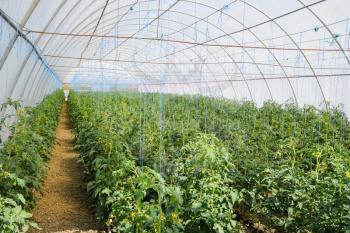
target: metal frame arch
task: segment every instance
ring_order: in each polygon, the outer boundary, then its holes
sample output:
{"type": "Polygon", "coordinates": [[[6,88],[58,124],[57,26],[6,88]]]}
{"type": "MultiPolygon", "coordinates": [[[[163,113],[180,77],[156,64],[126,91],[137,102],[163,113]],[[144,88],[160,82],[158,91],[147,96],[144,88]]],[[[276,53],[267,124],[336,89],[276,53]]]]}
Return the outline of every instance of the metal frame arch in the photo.
{"type": "MultiPolygon", "coordinates": [[[[157,66],[147,63],[145,63],[143,64],[150,67],[150,69],[152,69],[157,66]]],[[[208,71],[213,74],[210,68],[208,67],[207,66],[208,71]]],[[[198,58],[199,56],[198,54],[194,52],[194,53],[198,58]]],[[[141,70],[142,69],[138,66],[136,66],[137,68],[141,70]]],[[[228,77],[228,76],[224,69],[223,70],[225,73],[227,77],[228,77]]],[[[188,82],[187,86],[190,87],[190,85],[188,82]]],[[[210,89],[209,85],[207,83],[208,88],[210,89]]],[[[234,91],[235,95],[236,95],[235,89],[234,91]]],[[[177,59],[176,55],[174,58],[177,59]]],[[[158,72],[159,72],[159,70],[155,70],[158,72]]],[[[215,75],[212,76],[215,77],[215,75]]],[[[164,84],[167,85],[167,83],[164,84]]],[[[187,34],[186,36],[188,36],[187,34]]],[[[221,65],[220,67],[222,67],[221,65]]],[[[143,72],[144,74],[144,71],[143,72]]],[[[222,90],[221,91],[222,93],[222,90]]]]}
{"type": "MultiPolygon", "coordinates": [[[[272,49],[267,48],[266,44],[250,29],[248,29],[248,32],[252,35],[258,40],[257,42],[261,43],[263,46],[274,59],[278,64],[280,68],[284,74],[287,78],[287,80],[291,88],[294,99],[295,100],[297,105],[298,105],[298,101],[294,90],[286,72],[284,68],[275,55],[271,50],[272,49]]],[[[242,27],[247,28],[245,24],[244,26],[244,23],[240,21],[231,15],[224,12],[221,13],[229,17],[241,25],[242,27]]],[[[255,64],[259,71],[262,72],[259,66],[256,62],[254,58],[251,58],[251,59],[255,64]]],[[[266,79],[264,78],[266,84],[270,93],[271,98],[273,99],[272,97],[271,90],[266,79]]],[[[183,1],[192,2],[193,4],[193,1],[189,0],[185,0],[183,1]]],[[[205,5],[207,7],[212,8],[211,6],[205,5]]],[[[239,1],[243,2],[240,0],[236,0],[238,1],[233,1],[235,2],[239,1]]],[[[245,0],[242,4],[246,4],[245,0]]],[[[241,45],[243,44],[239,43],[237,44],[241,45]]],[[[226,32],[222,30],[225,34],[226,32]]],[[[249,54],[247,51],[246,53],[249,55],[249,54]]],[[[198,3],[196,4],[200,4],[202,3],[198,3]]],[[[230,38],[232,38],[231,36],[230,34],[230,38]]]]}
{"type": "Polygon", "coordinates": [[[34,102],[34,104],[37,104],[39,100],[41,95],[45,92],[47,87],[51,80],[47,77],[49,76],[47,72],[48,72],[48,69],[46,69],[43,74],[39,80],[39,82],[36,87],[32,97],[32,102],[34,102]],[[40,90],[42,91],[37,91],[40,90]]]}
{"type": "MultiPolygon", "coordinates": [[[[320,21],[323,26],[328,32],[331,36],[332,37],[333,37],[333,33],[330,29],[328,25],[326,24],[325,23],[316,13],[301,0],[297,0],[299,3],[306,7],[307,10],[316,18],[320,21]]],[[[337,45],[343,54],[349,65],[350,65],[350,60],[348,56],[346,54],[343,47],[336,38],[335,41],[337,44],[337,45]]]]}
{"type": "MultiPolygon", "coordinates": [[[[56,31],[62,26],[64,21],[68,19],[67,18],[74,10],[81,2],[83,0],[78,0],[74,5],[67,13],[57,25],[54,31],[56,31]]],[[[42,51],[44,51],[45,53],[46,48],[50,42],[53,37],[53,35],[49,35],[49,37],[42,49],[42,51]]]]}
{"type": "MultiPolygon", "coordinates": [[[[247,54],[250,59],[256,66],[264,80],[271,99],[273,99],[271,91],[262,71],[255,61],[247,51],[244,47],[243,49],[246,54],[247,54]]],[[[241,70],[232,56],[227,52],[225,48],[220,46],[220,47],[232,61],[240,72],[242,77],[245,79],[244,74],[241,70]]],[[[173,11],[169,10],[168,12],[181,14],[195,18],[200,19],[199,21],[203,20],[205,18],[199,18],[191,14],[186,13],[177,11],[173,11]]],[[[179,21],[171,20],[166,20],[176,23],[181,24],[186,26],[185,28],[191,27],[194,24],[188,25],[187,25],[179,21]]],[[[247,87],[250,96],[253,101],[253,99],[252,94],[249,86],[247,82],[245,81],[244,81],[247,87]]],[[[213,24],[208,22],[208,24],[209,24],[215,28],[225,33],[222,29],[213,24]]],[[[230,36],[230,38],[240,45],[240,43],[230,36]]],[[[216,10],[212,15],[219,11],[218,9],[213,8],[211,8],[216,10]]],[[[185,2],[189,2],[193,3],[194,2],[183,0],[181,1],[185,2]]],[[[197,31],[201,33],[206,34],[199,30],[197,31]]],[[[183,29],[179,30],[174,33],[179,32],[183,29]]],[[[173,32],[172,34],[165,35],[168,36],[174,34],[173,32]]],[[[135,19],[129,19],[130,21],[135,19]]],[[[234,2],[238,1],[239,0],[235,0],[234,2]]],[[[232,86],[232,82],[231,85],[233,89],[234,87],[232,86]]],[[[134,12],[132,13],[138,13],[136,12],[138,11],[134,12]]],[[[213,42],[217,43],[216,41],[213,42]]],[[[205,17],[206,18],[209,16],[205,17]]]]}
{"type": "MultiPolygon", "coordinates": [[[[123,71],[127,73],[131,79],[138,80],[135,76],[134,78],[134,75],[131,74],[128,69],[125,69],[125,67],[118,65],[118,67],[120,67],[123,71]]],[[[140,69],[141,73],[146,74],[141,70],[140,69]]],[[[101,61],[100,64],[102,64],[101,61]]],[[[79,68],[78,66],[77,68],[79,68]]],[[[102,68],[101,70],[103,70],[102,68]]]]}
{"type": "MultiPolygon", "coordinates": [[[[286,34],[286,35],[296,47],[300,52],[304,58],[310,68],[311,71],[313,75],[314,76],[318,86],[319,86],[323,100],[326,102],[326,99],[323,91],[319,81],[317,77],[316,73],[313,68],[310,62],[304,52],[297,43],[291,36],[276,20],[272,18],[267,14],[259,9],[250,4],[246,2],[244,2],[254,9],[259,12],[272,22],[286,34]]],[[[328,111],[328,107],[326,104],[326,108],[328,111]]],[[[294,86],[293,89],[294,91],[294,86]]],[[[241,1],[243,0],[239,0],[241,1]]]]}
{"type": "MultiPolygon", "coordinates": [[[[287,79],[292,91],[292,93],[296,102],[297,103],[299,102],[298,101],[295,93],[287,74],[286,74],[285,70],[276,57],[272,51],[268,48],[267,47],[265,43],[263,43],[261,39],[253,32],[248,28],[248,32],[252,34],[263,46],[272,55],[274,59],[278,64],[280,68],[287,78],[287,79]]],[[[243,47],[244,52],[247,54],[250,59],[255,65],[261,74],[265,83],[270,94],[270,98],[273,99],[272,96],[271,90],[265,77],[259,66],[256,62],[254,58],[252,58],[249,52],[243,47]]],[[[215,10],[214,13],[209,15],[204,18],[199,18],[192,15],[191,16],[195,18],[200,19],[199,20],[192,24],[187,26],[192,27],[190,26],[209,17],[217,12],[222,9],[217,9],[210,6],[206,4],[199,3],[188,0],[181,0],[184,2],[188,2],[194,4],[198,4],[215,10]]],[[[229,14],[222,12],[222,14],[227,16],[229,17],[238,23],[245,28],[247,28],[244,24],[229,14]]],[[[227,35],[227,33],[223,30],[215,25],[214,26],[211,22],[210,25],[226,34],[227,35]]],[[[228,35],[229,37],[239,45],[243,45],[241,43],[236,41],[231,35],[228,35]]],[[[227,53],[227,57],[228,55],[232,60],[231,55],[227,53]]],[[[235,0],[237,1],[232,1],[234,2],[241,1],[239,0],[235,0]]],[[[176,12],[179,13],[185,14],[184,13],[180,12],[176,12]]],[[[180,30],[175,32],[175,33],[180,31],[181,29],[180,30]]],[[[215,39],[214,42],[216,42],[215,39]]],[[[193,46],[188,46],[191,47],[193,46]]]]}
{"type": "MultiPolygon", "coordinates": [[[[80,4],[81,3],[85,1],[79,0],[76,5],[73,6],[78,9],[74,10],[76,11],[71,10],[71,11],[67,13],[61,22],[58,26],[58,27],[62,27],[66,26],[67,28],[67,24],[71,24],[77,21],[81,20],[80,13],[87,11],[91,9],[91,4],[88,4],[84,6],[79,6],[80,4]],[[68,22],[64,24],[63,22],[66,20],[68,20],[68,22]],[[68,16],[70,17],[72,18],[68,18],[68,16]]],[[[97,11],[98,10],[93,10],[92,13],[82,20],[88,20],[91,15],[96,13],[97,11]]],[[[50,50],[54,50],[57,48],[55,47],[51,47],[50,50]]],[[[46,46],[43,50],[43,51],[46,50],[46,46]]],[[[89,0],[93,2],[95,1],[91,0],[89,0]]],[[[60,41],[56,42],[58,44],[59,42],[60,41]]],[[[91,23],[93,22],[95,21],[91,21],[91,23]]],[[[57,30],[58,29],[54,30],[57,31],[57,30]]],[[[46,44],[49,45],[49,43],[46,44]]],[[[54,38],[53,36],[52,38],[54,38]]]]}
{"type": "MultiPolygon", "coordinates": [[[[211,40],[211,41],[215,41],[217,39],[221,38],[238,33],[247,30],[251,29],[251,28],[259,26],[268,22],[272,22],[278,26],[286,35],[292,42],[301,53],[308,64],[313,74],[320,89],[324,101],[326,101],[324,93],[320,85],[320,83],[315,72],[314,71],[312,66],[302,50],[300,48],[293,38],[291,38],[290,34],[287,33],[286,30],[277,23],[276,20],[277,19],[285,16],[286,14],[281,15],[274,18],[269,17],[268,15],[259,9],[244,1],[243,3],[247,4],[248,5],[252,8],[259,12],[263,15],[268,19],[268,21],[257,24],[245,29],[236,31],[235,32],[227,33],[224,35],[219,36],[211,40]]],[[[290,12],[294,12],[299,11],[306,8],[307,7],[302,7],[290,12]]],[[[317,4],[317,2],[309,5],[308,6],[317,4]]],[[[187,48],[199,46],[195,45],[194,46],[190,46],[187,48]]],[[[168,54],[167,56],[174,55],[172,54],[168,54]]],[[[321,2],[325,0],[322,0],[318,2],[321,2]]],[[[293,86],[293,90],[294,92],[294,88],[293,86]]],[[[328,106],[326,106],[327,108],[328,110],[328,106]]]]}
{"type": "MultiPolygon", "coordinates": [[[[276,22],[276,19],[280,18],[285,16],[286,14],[281,15],[274,18],[269,17],[266,13],[263,12],[259,9],[244,1],[243,3],[247,4],[254,9],[262,14],[267,18],[268,18],[268,21],[264,21],[245,29],[244,29],[229,33],[227,33],[224,35],[219,36],[211,40],[212,41],[231,35],[259,26],[268,22],[274,22],[286,35],[288,37],[301,53],[307,62],[309,66],[312,71],[315,78],[319,86],[324,100],[325,100],[325,97],[316,74],[314,71],[312,66],[306,57],[304,53],[300,48],[298,45],[284,29],[276,22]]],[[[307,7],[302,7],[289,12],[288,14],[302,10],[306,8],[307,7]]],[[[326,0],[321,0],[319,1],[311,4],[307,6],[309,6],[317,4],[318,2],[322,2],[326,0]]],[[[190,46],[187,48],[195,47],[199,45],[200,44],[196,45],[190,46]]],[[[176,53],[172,53],[167,55],[165,56],[169,56],[174,54],[176,53]]],[[[294,88],[291,89],[294,91],[294,88]]],[[[209,41],[208,41],[206,42],[211,42],[209,41]]]]}
{"type": "MultiPolygon", "coordinates": [[[[75,6],[79,4],[80,2],[81,1],[77,2],[77,4],[75,6]]],[[[132,5],[132,4],[131,3],[131,5],[132,5]]],[[[94,13],[95,13],[95,12],[94,11],[94,13]]],[[[249,86],[248,85],[248,87],[249,87],[249,86]]]]}
{"type": "MultiPolygon", "coordinates": [[[[224,72],[225,72],[227,77],[229,77],[224,68],[222,68],[224,72]]],[[[150,68],[151,67],[154,67],[154,65],[148,64],[150,68]]],[[[212,72],[210,68],[208,66],[207,69],[211,72],[212,72]]],[[[199,55],[194,52],[193,53],[199,57],[199,55]]],[[[57,58],[56,61],[59,61],[59,58],[57,58]]],[[[235,94],[236,96],[236,93],[234,89],[235,94]]],[[[143,64],[146,65],[147,63],[143,64]]],[[[220,67],[222,67],[221,64],[220,67]]],[[[215,75],[212,76],[215,77],[215,75]]],[[[69,45],[72,46],[74,45],[69,45]]],[[[186,36],[188,36],[187,34],[186,36]]]]}
{"type": "MultiPolygon", "coordinates": [[[[62,50],[67,49],[67,45],[68,47],[67,43],[63,48],[60,49],[62,50]]],[[[60,59],[58,58],[54,59],[54,60],[58,61],[60,59]]],[[[62,47],[63,41],[60,46],[59,44],[59,47],[62,47]]],[[[184,24],[182,22],[179,23],[184,24]]],[[[70,39],[71,41],[74,39],[70,39]]],[[[70,45],[70,46],[74,46],[72,45],[74,44],[70,45]]],[[[187,33],[186,36],[188,36],[187,33]]],[[[56,64],[56,62],[53,63],[56,64]]],[[[216,76],[214,75],[213,75],[214,77],[216,76]]],[[[238,65],[237,66],[239,69],[238,65]]],[[[223,70],[226,72],[224,69],[223,70]]],[[[176,22],[175,20],[174,22],[176,22]]],[[[77,26],[79,26],[78,24],[77,26]]],[[[202,31],[201,33],[203,33],[202,31]]]]}
{"type": "MultiPolygon", "coordinates": [[[[24,68],[26,65],[32,54],[33,52],[35,55],[34,46],[31,50],[31,51],[25,59],[23,63],[22,64],[22,68],[19,70],[17,76],[16,74],[17,80],[16,78],[16,83],[14,87],[11,91],[10,94],[11,92],[10,96],[12,96],[16,86],[17,86],[19,79],[22,73],[24,68]]],[[[54,13],[46,24],[44,28],[44,30],[46,30],[48,26],[49,26],[53,19],[55,17],[62,7],[67,1],[68,0],[62,0],[62,1],[59,5],[57,9],[56,9],[54,13]]],[[[39,35],[37,39],[36,39],[33,44],[35,47],[40,39],[41,39],[42,35],[39,35]]],[[[38,5],[40,0],[38,0],[38,2],[36,6],[38,5]]],[[[28,20],[30,18],[29,16],[28,20]]],[[[39,59],[39,58],[40,57],[36,58],[39,59]]]]}
{"type": "Polygon", "coordinates": [[[36,77],[42,67],[42,65],[39,60],[36,60],[36,62],[28,76],[28,78],[24,86],[21,94],[20,99],[25,100],[25,98],[29,96],[29,94],[30,88],[28,91],[28,87],[32,87],[31,86],[35,80],[36,77]]]}
{"type": "MultiPolygon", "coordinates": [[[[18,30],[17,31],[15,29],[14,34],[11,39],[10,39],[7,47],[3,55],[0,59],[0,70],[1,70],[6,61],[18,38],[20,36],[18,30]]],[[[27,10],[19,25],[17,26],[21,27],[19,30],[21,30],[21,28],[23,27],[20,25],[23,25],[27,23],[32,14],[36,8],[40,1],[41,0],[32,0],[32,4],[30,6],[27,10]]],[[[2,17],[3,17],[1,13],[0,15],[2,17]]]]}
{"type": "MultiPolygon", "coordinates": [[[[250,94],[252,100],[253,100],[249,86],[248,87],[250,94]]],[[[174,21],[174,22],[183,24],[184,23],[180,22],[174,21]]],[[[61,50],[66,49],[68,48],[65,47],[63,48],[61,48],[61,50]]],[[[236,64],[236,67],[240,70],[239,66],[236,64]]],[[[242,71],[241,73],[242,77],[244,75],[242,71]]],[[[55,59],[56,61],[60,59],[57,59],[59,58],[55,59]]],[[[234,60],[233,63],[236,63],[234,60]]],[[[200,33],[205,34],[203,32],[200,33]]],[[[59,45],[60,47],[62,46],[60,45],[59,45]]],[[[73,40],[72,38],[71,40],[73,40]]],[[[66,46],[68,46],[67,44],[66,46]]],[[[71,46],[73,46],[72,44],[71,46]]],[[[231,59],[233,59],[232,57],[231,59]]],[[[54,64],[56,64],[55,62],[54,64]]]]}
{"type": "MultiPolygon", "coordinates": [[[[321,81],[320,77],[317,75],[317,71],[314,68],[318,66],[313,63],[313,57],[307,53],[302,48],[301,43],[299,43],[295,42],[298,40],[292,38],[290,34],[286,33],[290,30],[289,29],[283,26],[281,22],[277,21],[282,17],[278,18],[271,18],[270,16],[271,12],[267,9],[265,14],[263,11],[265,11],[260,9],[265,9],[262,7],[258,8],[254,8],[254,6],[250,6],[250,3],[242,0],[239,1],[248,6],[248,5],[256,10],[258,10],[263,16],[268,18],[273,24],[277,25],[280,30],[282,31],[281,33],[283,36],[282,32],[284,32],[286,36],[286,40],[290,39],[294,45],[302,55],[309,67],[308,69],[306,63],[305,66],[306,66],[305,73],[307,73],[312,72],[315,79],[318,84],[321,93],[324,100],[326,101],[324,93],[324,89],[319,81],[321,81]]],[[[303,12],[309,10],[321,23],[321,21],[324,23],[320,14],[320,16],[316,15],[317,11],[316,12],[312,11],[311,6],[309,7],[310,6],[304,4],[305,1],[299,0],[297,0],[299,3],[306,7],[303,11],[303,12]]],[[[75,20],[77,17],[75,13],[80,13],[83,8],[86,9],[85,5],[78,5],[82,7],[79,7],[74,13],[73,17],[71,17],[69,21],[74,18],[75,20]]],[[[283,63],[281,58],[275,58],[276,62],[283,71],[283,63]]],[[[293,93],[295,88],[296,91],[297,85],[293,82],[295,87],[290,83],[288,77],[286,77],[291,86],[291,89],[293,93]]],[[[221,51],[216,54],[212,55],[211,57],[215,58],[223,53],[221,53],[222,50],[218,50],[221,51]]],[[[343,48],[340,48],[345,56],[349,64],[349,61],[346,53],[343,48]]],[[[51,51],[51,47],[54,51],[56,49],[55,45],[49,44],[50,45],[50,49],[51,51]]],[[[64,23],[63,27],[69,29],[69,25],[65,24],[64,23]]],[[[264,18],[260,18],[259,22],[264,22],[264,18]]],[[[298,4],[292,7],[289,7],[289,9],[294,9],[295,6],[296,8],[298,4]]],[[[64,43],[65,39],[62,40],[58,40],[58,42],[60,42],[64,43]]],[[[256,66],[260,66],[255,62],[258,61],[254,59],[253,61],[254,61],[256,66]]],[[[231,10],[228,15],[230,15],[233,19],[232,15],[231,10]]],[[[320,92],[316,91],[318,88],[315,87],[315,91],[315,92],[319,93],[320,92]]],[[[261,36],[261,33],[257,33],[257,36],[261,36]]],[[[249,73],[248,70],[244,70],[245,73],[249,73]]],[[[289,74],[293,71],[290,71],[286,69],[289,74]]],[[[226,56],[222,56],[228,59],[230,57],[226,56]]],[[[263,75],[267,75],[265,74],[269,72],[263,72],[263,75]]],[[[92,8],[89,8],[89,12],[91,12],[92,8]]],[[[139,45],[138,43],[136,47],[142,47],[139,45]]],[[[175,59],[179,57],[174,55],[175,59]]],[[[226,11],[222,13],[226,15],[226,11]]],[[[118,17],[122,16],[118,13],[118,17]]],[[[249,28],[246,28],[246,25],[245,27],[249,32],[249,28]]],[[[224,29],[224,31],[228,31],[228,29],[224,29]]],[[[203,52],[203,55],[199,57],[205,56],[206,57],[203,52]]],[[[57,59],[49,59],[54,61],[57,59]]],[[[251,53],[251,51],[250,50],[247,54],[251,53]]],[[[124,56],[127,53],[123,52],[124,56]]],[[[152,67],[152,64],[147,66],[152,67]]],[[[339,42],[337,39],[337,44],[339,44],[339,42]]],[[[65,13],[64,11],[62,15],[66,14],[65,13]]],[[[71,43],[75,44],[75,41],[71,43]]],[[[126,46],[130,48],[130,45],[126,46]]],[[[193,52],[192,50],[191,52],[187,54],[189,54],[193,52]]],[[[280,57],[277,55],[276,53],[276,57],[280,57]]],[[[224,69],[228,69],[226,67],[226,65],[224,69]]],[[[204,8],[205,12],[207,11],[204,8]]],[[[66,22],[68,21],[64,21],[62,22],[66,22]]],[[[314,85],[313,83],[312,81],[312,85],[314,85]]],[[[81,48],[79,47],[80,48],[76,50],[78,50],[81,48]]],[[[297,101],[296,97],[295,100],[297,101]]],[[[192,0],[193,3],[194,0],[192,0]]],[[[194,60],[196,60],[195,57],[194,60]]],[[[173,68],[169,69],[172,70],[172,69],[173,68]]],[[[266,85],[269,86],[269,84],[266,85]]],[[[322,98],[318,99],[321,100],[321,99],[322,98]]],[[[199,4],[201,3],[196,3],[199,4]]],[[[95,22],[97,21],[92,21],[95,22]]],[[[319,94],[317,95],[320,96],[319,94]]]]}
{"type": "MultiPolygon", "coordinates": [[[[94,9],[96,10],[91,13],[91,14],[80,20],[80,24],[79,22],[71,31],[71,33],[75,30],[79,29],[80,31],[78,32],[81,32],[87,25],[80,29],[77,27],[79,27],[88,19],[94,14],[103,8],[103,6],[99,7],[101,8],[94,9]]],[[[66,15],[61,22],[58,27],[60,27],[63,23],[63,22],[67,17],[67,16],[71,14],[73,10],[73,7],[72,10],[66,14],[66,15]]],[[[96,17],[98,18],[92,20],[88,22],[88,25],[92,24],[100,17],[96,17]]],[[[77,7],[82,0],[80,0],[75,4],[74,8],[77,7]]],[[[88,5],[83,9],[87,9],[91,7],[92,6],[88,5]]],[[[119,0],[115,0],[109,3],[111,4],[114,2],[118,1],[119,0]]],[[[132,4],[124,6],[125,7],[133,5],[134,4],[132,4]]],[[[45,51],[46,47],[45,48],[44,46],[43,51],[45,51]]],[[[51,39],[53,36],[54,35],[50,35],[51,39]]],[[[66,39],[69,36],[65,36],[66,39]]],[[[62,40],[64,41],[65,39],[63,38],[62,40]]],[[[57,30],[58,29],[54,30],[57,31],[57,30]]],[[[83,11],[85,10],[80,10],[83,11]]],[[[61,44],[63,43],[62,41],[61,44]]],[[[92,1],[94,0],[90,0],[92,1]]],[[[112,13],[111,11],[110,13],[112,13]]],[[[56,48],[57,50],[57,47],[56,48]]]]}
{"type": "MultiPolygon", "coordinates": [[[[28,83],[31,78],[32,74],[35,69],[35,68],[40,61],[39,59],[36,59],[30,71],[27,76],[26,81],[25,79],[25,83],[21,89],[20,94],[21,92],[20,97],[20,99],[23,99],[24,98],[23,94],[24,96],[25,89],[28,84],[28,83]]],[[[11,98],[13,97],[15,89],[12,93],[11,98]]]]}
{"type": "MultiPolygon", "coordinates": [[[[199,54],[195,52],[197,51],[192,51],[194,55],[201,59],[200,55],[197,55],[199,54]]],[[[220,65],[220,66],[224,72],[226,76],[227,78],[228,76],[225,69],[220,65]]],[[[212,75],[213,73],[211,69],[210,69],[208,65],[206,65],[208,70],[212,75]]],[[[209,84],[206,82],[207,87],[210,92],[211,92],[209,84]]],[[[221,92],[221,95],[223,95],[223,93],[221,87],[219,87],[221,92]]],[[[233,86],[234,95],[235,94],[236,96],[236,92],[233,86]]],[[[192,38],[189,35],[185,34],[187,37],[192,38]]],[[[216,82],[216,77],[214,74],[213,76],[216,82]]],[[[188,84],[187,84],[189,88],[191,86],[189,82],[188,84]]],[[[168,30],[168,27],[164,27],[162,28],[167,28],[168,30]]],[[[162,46],[162,43],[160,43],[160,46],[162,46]]],[[[174,58],[177,59],[176,55],[174,58]]],[[[158,24],[157,28],[159,26],[158,24]]]]}
{"type": "Polygon", "coordinates": [[[45,73],[45,71],[46,67],[41,63],[36,75],[33,77],[34,79],[31,83],[30,87],[29,92],[26,98],[26,102],[24,102],[28,105],[31,105],[35,103],[32,103],[34,93],[36,92],[37,88],[40,83],[40,81],[45,73]]]}

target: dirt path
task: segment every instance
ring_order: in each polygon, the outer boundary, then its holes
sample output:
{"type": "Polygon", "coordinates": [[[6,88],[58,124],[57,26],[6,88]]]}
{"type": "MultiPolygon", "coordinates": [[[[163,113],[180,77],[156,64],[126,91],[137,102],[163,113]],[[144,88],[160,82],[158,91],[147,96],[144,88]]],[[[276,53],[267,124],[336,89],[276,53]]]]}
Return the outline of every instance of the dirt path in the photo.
{"type": "Polygon", "coordinates": [[[70,122],[66,105],[64,105],[61,114],[60,120],[56,134],[56,138],[57,142],[53,149],[51,160],[49,164],[48,176],[44,185],[44,195],[40,201],[38,206],[33,212],[34,221],[38,223],[42,230],[33,230],[30,232],[97,232],[97,222],[94,216],[89,209],[85,186],[83,179],[83,169],[77,162],[78,153],[73,149],[74,145],[71,122],[70,122]]]}

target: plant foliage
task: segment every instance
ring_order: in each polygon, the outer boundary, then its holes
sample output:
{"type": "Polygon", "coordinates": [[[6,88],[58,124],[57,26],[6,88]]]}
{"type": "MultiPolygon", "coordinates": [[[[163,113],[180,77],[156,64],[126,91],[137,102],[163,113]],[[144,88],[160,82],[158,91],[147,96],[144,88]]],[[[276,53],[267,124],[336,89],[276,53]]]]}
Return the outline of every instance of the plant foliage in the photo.
{"type": "Polygon", "coordinates": [[[95,200],[98,217],[114,232],[236,232],[242,231],[242,225],[239,219],[241,209],[246,209],[266,225],[279,231],[294,232],[350,232],[350,127],[347,117],[339,108],[321,111],[309,106],[299,108],[293,104],[280,105],[273,102],[266,102],[261,108],[250,102],[239,102],[215,98],[144,93],[121,93],[72,93],[69,105],[76,133],[77,143],[89,179],[88,190],[95,200]]]}
{"type": "MultiPolygon", "coordinates": [[[[34,206],[35,202],[34,191],[38,192],[42,192],[42,181],[45,176],[47,163],[50,157],[52,145],[55,141],[55,133],[62,104],[63,98],[63,94],[60,90],[46,97],[39,105],[33,108],[24,108],[20,106],[20,102],[16,101],[10,100],[1,106],[2,110],[12,106],[15,110],[15,116],[17,120],[10,126],[11,136],[0,149],[0,232],[26,232],[30,225],[37,227],[30,219],[31,215],[28,211],[34,206]]],[[[1,121],[5,124],[6,120],[1,121]]],[[[4,117],[9,119],[9,116],[4,117]]]]}

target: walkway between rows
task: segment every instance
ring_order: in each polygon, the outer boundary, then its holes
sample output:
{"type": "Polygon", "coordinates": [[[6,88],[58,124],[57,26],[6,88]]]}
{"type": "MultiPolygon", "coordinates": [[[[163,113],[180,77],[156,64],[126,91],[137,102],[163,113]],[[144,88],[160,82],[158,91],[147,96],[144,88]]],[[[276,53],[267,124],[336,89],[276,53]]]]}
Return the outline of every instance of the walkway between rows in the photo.
{"type": "Polygon", "coordinates": [[[74,138],[72,132],[72,125],[68,113],[67,106],[65,103],[62,110],[59,124],[56,133],[56,143],[53,149],[51,159],[49,163],[48,175],[44,185],[44,194],[38,204],[38,206],[33,212],[34,221],[39,224],[42,230],[31,230],[31,232],[83,232],[97,232],[97,222],[92,212],[88,207],[89,204],[86,192],[86,186],[83,179],[83,168],[78,162],[78,154],[74,149],[74,138]]]}

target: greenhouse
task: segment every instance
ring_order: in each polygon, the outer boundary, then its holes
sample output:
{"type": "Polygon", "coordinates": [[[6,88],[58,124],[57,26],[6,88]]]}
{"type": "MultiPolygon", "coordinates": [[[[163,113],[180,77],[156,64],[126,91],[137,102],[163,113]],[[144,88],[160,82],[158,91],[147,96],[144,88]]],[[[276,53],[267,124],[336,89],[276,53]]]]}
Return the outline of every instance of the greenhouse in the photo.
{"type": "Polygon", "coordinates": [[[350,0],[88,0],[0,0],[0,233],[46,232],[171,233],[271,233],[350,232],[350,0]]]}

